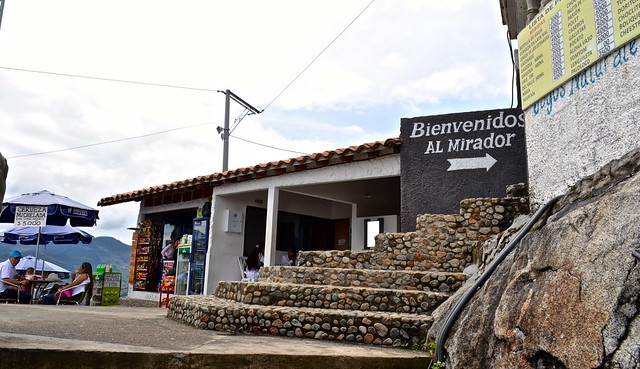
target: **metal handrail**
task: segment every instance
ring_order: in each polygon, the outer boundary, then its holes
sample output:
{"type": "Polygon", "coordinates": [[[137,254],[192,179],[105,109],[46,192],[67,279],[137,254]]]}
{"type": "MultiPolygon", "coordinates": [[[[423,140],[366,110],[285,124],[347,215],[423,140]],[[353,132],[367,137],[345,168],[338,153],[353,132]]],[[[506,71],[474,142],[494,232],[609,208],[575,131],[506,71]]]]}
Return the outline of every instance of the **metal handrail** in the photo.
{"type": "Polygon", "coordinates": [[[557,196],[538,209],[532,217],[520,230],[509,243],[496,257],[487,267],[483,273],[469,290],[467,290],[445,317],[444,323],[438,334],[436,341],[436,358],[438,362],[444,361],[444,343],[450,330],[458,317],[466,305],[475,294],[485,283],[497,267],[507,256],[512,250],[529,231],[542,215],[556,203],[562,196],[557,196]]]}

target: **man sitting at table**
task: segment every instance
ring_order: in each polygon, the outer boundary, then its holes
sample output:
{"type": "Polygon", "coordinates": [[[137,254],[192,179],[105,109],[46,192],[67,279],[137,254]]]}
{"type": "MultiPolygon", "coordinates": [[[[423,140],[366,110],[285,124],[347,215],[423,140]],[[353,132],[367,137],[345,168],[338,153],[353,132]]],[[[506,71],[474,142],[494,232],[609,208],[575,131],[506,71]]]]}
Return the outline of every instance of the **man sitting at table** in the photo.
{"type": "Polygon", "coordinates": [[[8,260],[0,266],[0,298],[7,299],[18,299],[20,304],[26,304],[30,302],[32,295],[27,292],[18,290],[17,286],[27,285],[30,282],[21,278],[16,271],[15,267],[20,261],[22,257],[20,251],[15,250],[10,253],[8,260]]]}

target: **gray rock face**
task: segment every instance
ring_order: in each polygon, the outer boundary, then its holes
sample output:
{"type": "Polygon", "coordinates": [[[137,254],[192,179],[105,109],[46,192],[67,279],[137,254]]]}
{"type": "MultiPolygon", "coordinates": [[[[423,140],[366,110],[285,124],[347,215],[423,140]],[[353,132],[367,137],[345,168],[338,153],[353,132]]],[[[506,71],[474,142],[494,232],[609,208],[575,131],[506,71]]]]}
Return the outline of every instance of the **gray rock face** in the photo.
{"type": "Polygon", "coordinates": [[[447,368],[640,368],[640,261],[632,256],[632,251],[640,248],[640,196],[639,151],[635,151],[583,181],[561,203],[544,227],[527,235],[472,299],[453,328],[445,344],[447,355],[447,368]],[[590,185],[594,192],[587,191],[590,185]],[[576,196],[578,190],[582,195],[576,196]]]}
{"type": "Polygon", "coordinates": [[[2,203],[6,189],[6,179],[8,171],[8,165],[6,160],[2,155],[0,152],[0,203],[2,203]]]}

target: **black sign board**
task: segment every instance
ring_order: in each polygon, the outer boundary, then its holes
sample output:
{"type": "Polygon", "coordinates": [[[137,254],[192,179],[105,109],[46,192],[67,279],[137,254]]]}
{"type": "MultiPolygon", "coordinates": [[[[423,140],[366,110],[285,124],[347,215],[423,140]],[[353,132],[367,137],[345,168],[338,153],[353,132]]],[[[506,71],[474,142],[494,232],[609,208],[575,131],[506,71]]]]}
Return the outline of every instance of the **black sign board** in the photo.
{"type": "Polygon", "coordinates": [[[523,182],[527,182],[526,144],[525,140],[524,115],[521,109],[501,109],[401,119],[401,231],[406,232],[415,230],[416,218],[418,214],[458,214],[460,201],[467,198],[492,197],[505,197],[507,185],[523,182]]]}

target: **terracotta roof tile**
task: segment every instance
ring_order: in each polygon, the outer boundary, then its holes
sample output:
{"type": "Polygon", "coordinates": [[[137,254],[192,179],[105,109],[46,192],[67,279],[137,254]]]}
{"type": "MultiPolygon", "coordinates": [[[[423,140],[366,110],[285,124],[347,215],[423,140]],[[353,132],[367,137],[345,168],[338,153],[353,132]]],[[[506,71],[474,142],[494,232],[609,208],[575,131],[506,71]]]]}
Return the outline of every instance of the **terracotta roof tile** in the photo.
{"type": "Polygon", "coordinates": [[[229,181],[248,180],[283,174],[283,173],[320,168],[330,165],[336,165],[361,160],[368,160],[386,155],[399,153],[401,142],[399,138],[391,138],[386,140],[366,144],[306,155],[288,159],[259,164],[249,167],[240,168],[196,177],[134,191],[110,196],[103,198],[98,202],[98,206],[104,206],[133,201],[140,201],[147,196],[155,195],[193,188],[199,185],[204,185],[210,189],[229,181]]]}

